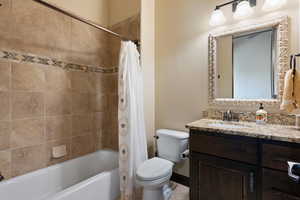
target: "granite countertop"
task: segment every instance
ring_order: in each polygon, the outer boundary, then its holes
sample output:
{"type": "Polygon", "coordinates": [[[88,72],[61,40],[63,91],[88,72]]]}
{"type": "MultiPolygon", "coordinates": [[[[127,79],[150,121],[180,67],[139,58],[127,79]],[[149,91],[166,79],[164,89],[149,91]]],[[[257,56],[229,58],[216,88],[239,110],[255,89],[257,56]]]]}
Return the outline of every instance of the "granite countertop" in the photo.
{"type": "Polygon", "coordinates": [[[243,136],[270,140],[296,143],[300,143],[300,130],[297,130],[294,126],[276,125],[270,124],[262,125],[258,125],[252,122],[227,122],[219,120],[203,119],[198,121],[187,124],[186,127],[190,129],[203,131],[216,133],[230,135],[243,136]],[[224,124],[224,128],[222,125],[218,126],[220,124],[224,124]],[[217,124],[217,126],[214,125],[217,124]]]}

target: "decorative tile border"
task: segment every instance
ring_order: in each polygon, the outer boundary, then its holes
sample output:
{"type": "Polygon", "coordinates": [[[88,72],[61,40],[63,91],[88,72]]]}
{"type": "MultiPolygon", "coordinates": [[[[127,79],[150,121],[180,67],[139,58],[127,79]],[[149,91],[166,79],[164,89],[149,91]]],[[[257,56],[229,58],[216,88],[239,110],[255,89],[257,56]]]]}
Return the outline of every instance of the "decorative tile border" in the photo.
{"type": "Polygon", "coordinates": [[[283,93],[284,77],[286,72],[289,68],[289,20],[288,16],[282,16],[277,18],[266,21],[258,21],[252,24],[248,25],[242,25],[230,27],[226,31],[211,33],[209,37],[209,64],[208,68],[209,74],[209,105],[216,107],[240,106],[249,107],[262,103],[267,106],[272,108],[279,109],[283,93]],[[278,51],[277,56],[278,82],[277,80],[278,95],[277,99],[259,99],[261,100],[253,99],[244,100],[242,99],[232,99],[216,98],[215,94],[216,88],[216,82],[217,60],[217,37],[219,37],[235,33],[240,33],[264,28],[269,27],[277,27],[277,47],[278,51]]]}
{"type": "Polygon", "coordinates": [[[0,50],[0,59],[3,59],[14,62],[21,63],[39,64],[47,66],[51,66],[61,68],[67,70],[72,70],[88,72],[105,73],[113,73],[118,72],[118,67],[113,67],[107,68],[103,67],[91,66],[70,63],[62,61],[52,58],[26,53],[22,53],[13,51],[5,50],[0,50]]]}
{"type": "MultiPolygon", "coordinates": [[[[271,124],[287,125],[291,126],[295,125],[295,121],[296,121],[295,115],[291,115],[279,113],[268,113],[268,123],[271,124]]],[[[224,110],[209,109],[204,111],[203,112],[203,118],[218,120],[222,120],[224,110]]],[[[239,113],[239,120],[242,121],[251,122],[255,122],[256,113],[254,112],[237,112],[235,113],[239,113]]]]}

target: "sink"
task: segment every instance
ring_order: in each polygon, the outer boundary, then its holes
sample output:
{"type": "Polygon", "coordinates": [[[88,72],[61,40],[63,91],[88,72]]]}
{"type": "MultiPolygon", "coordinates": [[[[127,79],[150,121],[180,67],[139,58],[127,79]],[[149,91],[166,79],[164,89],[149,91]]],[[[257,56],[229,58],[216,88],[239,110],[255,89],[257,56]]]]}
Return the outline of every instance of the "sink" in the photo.
{"type": "Polygon", "coordinates": [[[241,125],[233,124],[229,124],[215,123],[211,123],[209,124],[208,125],[208,126],[217,128],[221,128],[234,129],[238,129],[245,128],[245,126],[241,125]]]}

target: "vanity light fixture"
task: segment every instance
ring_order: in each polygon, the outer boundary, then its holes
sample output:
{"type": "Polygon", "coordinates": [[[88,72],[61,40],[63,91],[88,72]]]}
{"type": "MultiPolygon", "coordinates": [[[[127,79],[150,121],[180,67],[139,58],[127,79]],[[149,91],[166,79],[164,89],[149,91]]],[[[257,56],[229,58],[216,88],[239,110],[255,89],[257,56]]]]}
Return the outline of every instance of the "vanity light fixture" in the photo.
{"type": "Polygon", "coordinates": [[[211,25],[209,26],[218,26],[223,24],[227,21],[226,20],[224,13],[218,8],[216,8],[213,12],[211,16],[209,24],[211,25]]]}
{"type": "Polygon", "coordinates": [[[243,19],[248,17],[252,15],[254,12],[253,8],[251,7],[249,1],[245,0],[244,0],[240,2],[239,2],[237,6],[236,11],[234,13],[234,18],[237,19],[243,19]]]}
{"type": "Polygon", "coordinates": [[[271,11],[276,10],[280,8],[286,4],[287,0],[265,0],[265,2],[262,9],[265,11],[271,11]]]}
{"type": "Polygon", "coordinates": [[[209,23],[212,26],[216,26],[223,25],[226,21],[225,15],[224,14],[221,9],[223,7],[228,5],[232,5],[233,10],[234,14],[234,17],[238,19],[244,18],[249,16],[254,12],[252,8],[252,6],[255,6],[256,4],[256,0],[235,0],[219,5],[217,5],[211,16],[209,23]]]}

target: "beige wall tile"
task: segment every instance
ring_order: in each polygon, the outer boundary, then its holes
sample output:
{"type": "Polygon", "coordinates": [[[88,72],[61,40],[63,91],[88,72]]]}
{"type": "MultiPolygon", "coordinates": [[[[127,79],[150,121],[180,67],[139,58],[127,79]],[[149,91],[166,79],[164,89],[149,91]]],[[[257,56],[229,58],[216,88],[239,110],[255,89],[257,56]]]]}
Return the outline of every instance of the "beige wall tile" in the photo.
{"type": "Polygon", "coordinates": [[[95,92],[95,77],[94,75],[90,73],[84,72],[73,71],[72,74],[72,89],[76,92],[86,93],[87,92],[95,92]]]}
{"type": "MultiPolygon", "coordinates": [[[[10,85],[11,69],[11,64],[9,62],[1,61],[0,62],[0,91],[7,91],[10,89],[10,85]]],[[[1,11],[1,6],[0,8],[0,13],[1,11]]],[[[0,17],[1,19],[1,15],[0,17]]],[[[1,41],[1,37],[0,39],[1,41]]]]}
{"type": "Polygon", "coordinates": [[[59,140],[69,138],[72,136],[72,118],[68,116],[64,116],[60,117],[48,117],[46,120],[46,139],[49,140],[59,140]]]}
{"type": "Polygon", "coordinates": [[[2,175],[3,175],[5,179],[9,179],[11,176],[11,152],[9,151],[0,151],[0,171],[2,175]]]}
{"type": "Polygon", "coordinates": [[[11,45],[14,50],[20,51],[24,51],[41,55],[45,56],[49,56],[60,59],[67,59],[70,48],[71,20],[70,18],[63,15],[37,3],[31,0],[12,0],[12,12],[10,18],[10,23],[12,24],[12,28],[11,35],[15,38],[11,41],[11,45]]]}
{"type": "Polygon", "coordinates": [[[77,93],[73,92],[72,97],[72,108],[73,114],[87,114],[91,112],[91,95],[88,93],[77,93]]]}
{"type": "Polygon", "coordinates": [[[95,65],[104,67],[105,66],[110,66],[110,53],[108,43],[108,34],[105,33],[87,25],[72,19],[72,31],[71,35],[72,43],[72,60],[78,63],[89,65],[95,65]]]}
{"type": "Polygon", "coordinates": [[[100,150],[103,149],[102,140],[102,132],[103,131],[100,130],[96,131],[97,140],[95,141],[97,142],[96,145],[96,150],[100,150]]]}
{"type": "Polygon", "coordinates": [[[45,124],[43,119],[27,119],[25,120],[14,120],[12,123],[12,131],[10,143],[11,148],[15,148],[26,147],[40,144],[44,142],[45,142],[45,124]]]}
{"type": "Polygon", "coordinates": [[[41,168],[46,167],[46,150],[45,145],[37,145],[39,146],[34,146],[22,148],[17,148],[19,149],[12,150],[12,159],[11,163],[12,165],[11,169],[12,173],[12,177],[18,176],[27,173],[41,168]]]}
{"type": "Polygon", "coordinates": [[[118,110],[118,99],[119,101],[118,96],[117,94],[111,94],[109,95],[108,96],[108,110],[113,113],[117,112],[118,110]]]}
{"type": "Polygon", "coordinates": [[[117,93],[118,91],[117,84],[118,86],[118,75],[117,73],[113,74],[102,74],[100,73],[96,75],[96,92],[99,93],[105,94],[110,93],[117,93]]]}
{"type": "Polygon", "coordinates": [[[0,124],[0,151],[8,149],[10,147],[9,144],[11,133],[11,131],[10,122],[6,121],[1,121],[0,124]]]}
{"type": "Polygon", "coordinates": [[[107,113],[101,112],[98,112],[94,113],[94,122],[95,130],[105,130],[109,128],[109,122],[110,118],[108,117],[110,117],[107,113]]]}
{"type": "Polygon", "coordinates": [[[90,115],[74,115],[72,118],[72,134],[73,136],[77,136],[91,134],[91,133],[93,130],[93,125],[92,127],[93,122],[93,118],[92,114],[88,114],[90,115]]]}
{"type": "Polygon", "coordinates": [[[44,97],[43,93],[39,92],[12,92],[12,118],[15,119],[29,118],[34,117],[38,117],[42,116],[44,108],[44,97]]]}
{"type": "Polygon", "coordinates": [[[95,112],[103,112],[107,110],[108,110],[108,106],[109,104],[108,102],[109,100],[107,95],[104,95],[100,93],[97,93],[95,96],[95,112]]]}
{"type": "Polygon", "coordinates": [[[46,104],[46,114],[47,116],[56,115],[66,115],[71,114],[72,108],[72,93],[70,92],[62,91],[58,92],[60,91],[56,92],[46,92],[46,104]]]}
{"type": "Polygon", "coordinates": [[[89,134],[91,135],[80,136],[72,138],[71,148],[72,154],[72,158],[81,156],[92,152],[95,151],[96,147],[96,134],[89,134]]]}
{"type": "Polygon", "coordinates": [[[47,90],[56,91],[62,90],[67,91],[71,89],[71,72],[62,69],[58,69],[56,68],[53,67],[46,69],[46,88],[47,90]]]}
{"type": "Polygon", "coordinates": [[[8,120],[10,116],[10,93],[8,92],[4,92],[0,91],[0,120],[8,120]]]}
{"type": "Polygon", "coordinates": [[[36,65],[20,63],[12,63],[12,89],[17,90],[41,91],[45,89],[45,72],[42,66],[36,65]]]}
{"type": "Polygon", "coordinates": [[[49,142],[46,145],[46,162],[48,166],[51,165],[66,161],[67,159],[68,161],[71,157],[71,139],[64,139],[66,140],[61,140],[49,142]],[[61,146],[62,145],[66,145],[67,155],[61,158],[53,158],[52,153],[52,148],[57,146],[61,146]]]}
{"type": "MultiPolygon", "coordinates": [[[[120,53],[121,44],[119,40],[118,39],[114,37],[110,37],[109,41],[110,45],[111,59],[111,66],[118,66],[119,62],[119,51],[120,53]]],[[[120,30],[115,30],[113,31],[117,32],[120,30]]]]}
{"type": "Polygon", "coordinates": [[[2,5],[0,8],[0,44],[1,48],[5,49],[9,49],[12,39],[11,31],[12,26],[11,19],[11,0],[0,0],[0,2],[2,5]]]}
{"type": "Polygon", "coordinates": [[[101,135],[102,148],[103,147],[105,149],[112,149],[112,135],[110,131],[103,131],[101,135]]]}
{"type": "Polygon", "coordinates": [[[111,132],[108,133],[111,134],[111,148],[114,150],[118,151],[119,147],[119,139],[118,130],[118,126],[117,125],[113,126],[112,127],[111,132]]]}

